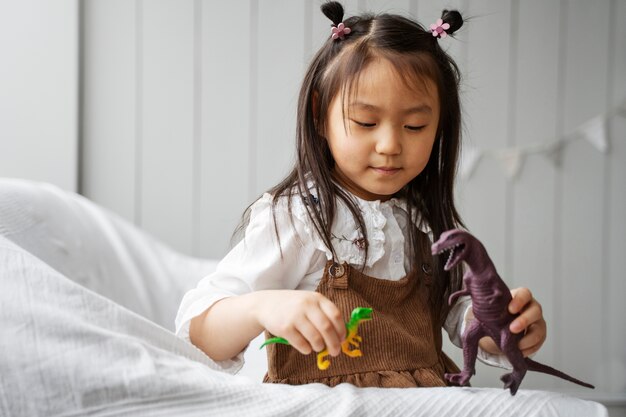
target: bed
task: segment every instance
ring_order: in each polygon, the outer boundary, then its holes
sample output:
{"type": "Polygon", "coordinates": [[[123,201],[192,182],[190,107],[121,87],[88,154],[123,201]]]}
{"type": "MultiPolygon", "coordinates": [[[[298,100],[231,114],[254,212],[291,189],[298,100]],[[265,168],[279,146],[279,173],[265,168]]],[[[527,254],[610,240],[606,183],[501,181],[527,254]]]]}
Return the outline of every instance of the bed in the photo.
{"type": "Polygon", "coordinates": [[[332,389],[318,384],[297,387],[263,383],[250,377],[226,374],[203,353],[172,333],[174,315],[180,298],[201,277],[215,268],[215,261],[189,257],[176,252],[109,211],[80,196],[48,184],[14,179],[0,179],[0,416],[149,415],[289,416],[294,415],[327,416],[565,416],[605,417],[608,411],[601,404],[554,392],[521,389],[514,397],[501,388],[358,389],[346,383],[332,389]]]}

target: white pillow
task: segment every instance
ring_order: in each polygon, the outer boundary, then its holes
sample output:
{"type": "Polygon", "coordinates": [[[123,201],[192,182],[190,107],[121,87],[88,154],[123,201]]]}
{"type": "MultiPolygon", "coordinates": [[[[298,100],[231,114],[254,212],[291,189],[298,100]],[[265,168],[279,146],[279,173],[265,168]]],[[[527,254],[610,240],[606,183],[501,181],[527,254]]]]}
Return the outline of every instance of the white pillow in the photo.
{"type": "Polygon", "coordinates": [[[169,329],[174,329],[174,319],[182,296],[204,276],[215,269],[217,261],[193,258],[176,252],[139,229],[126,220],[73,192],[68,192],[49,184],[17,179],[0,178],[0,234],[17,244],[72,280],[120,304],[169,329]]]}

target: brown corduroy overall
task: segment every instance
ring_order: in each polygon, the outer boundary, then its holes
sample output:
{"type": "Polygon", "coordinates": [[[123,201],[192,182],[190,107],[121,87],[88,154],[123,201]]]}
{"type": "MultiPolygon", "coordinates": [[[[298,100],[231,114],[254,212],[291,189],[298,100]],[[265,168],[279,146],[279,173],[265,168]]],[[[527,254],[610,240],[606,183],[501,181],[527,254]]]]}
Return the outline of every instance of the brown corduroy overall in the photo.
{"type": "MultiPolygon", "coordinates": [[[[353,358],[341,353],[338,357],[327,356],[331,363],[327,370],[318,370],[315,353],[303,355],[290,346],[277,344],[268,345],[268,371],[263,382],[283,383],[295,385],[318,382],[332,387],[345,382],[361,387],[423,387],[446,386],[444,372],[458,372],[458,368],[442,351],[441,327],[432,316],[428,301],[429,287],[431,280],[429,263],[423,263],[420,268],[413,268],[414,272],[397,281],[379,279],[365,275],[347,264],[337,265],[329,261],[316,291],[333,301],[347,320],[355,307],[372,307],[373,319],[360,324],[357,334],[363,337],[359,347],[363,356],[353,358]]],[[[432,259],[428,252],[424,259],[432,259]]]]}

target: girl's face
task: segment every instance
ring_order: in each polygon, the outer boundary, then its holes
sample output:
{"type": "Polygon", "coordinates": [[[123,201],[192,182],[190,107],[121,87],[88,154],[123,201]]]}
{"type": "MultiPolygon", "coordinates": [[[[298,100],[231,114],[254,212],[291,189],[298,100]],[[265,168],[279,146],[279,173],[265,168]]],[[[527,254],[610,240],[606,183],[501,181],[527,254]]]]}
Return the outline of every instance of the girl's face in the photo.
{"type": "Polygon", "coordinates": [[[339,93],[331,101],[328,112],[326,138],[335,162],[334,175],[339,183],[356,196],[366,200],[388,200],[421,172],[427,164],[435,140],[440,114],[439,99],[436,85],[430,79],[409,88],[388,59],[379,58],[367,65],[361,72],[356,88],[356,94],[349,94],[344,101],[339,93]]]}

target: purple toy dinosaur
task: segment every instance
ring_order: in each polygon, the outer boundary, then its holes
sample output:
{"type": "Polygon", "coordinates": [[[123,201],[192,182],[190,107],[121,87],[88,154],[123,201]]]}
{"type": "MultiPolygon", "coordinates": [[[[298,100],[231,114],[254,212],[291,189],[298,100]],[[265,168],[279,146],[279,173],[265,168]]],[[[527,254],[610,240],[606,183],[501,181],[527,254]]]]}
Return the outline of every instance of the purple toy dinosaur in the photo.
{"type": "Polygon", "coordinates": [[[479,341],[483,336],[490,336],[513,365],[513,371],[501,377],[505,389],[509,387],[511,395],[515,395],[525,375],[528,370],[549,374],[589,388],[594,387],[553,368],[523,357],[518,344],[524,333],[512,334],[508,326],[518,316],[509,313],[508,307],[512,297],[509,289],[498,274],[483,245],[476,238],[466,231],[455,229],[444,232],[432,246],[432,255],[441,254],[445,251],[451,251],[444,268],[447,271],[455,267],[459,262],[464,261],[467,267],[463,279],[465,288],[452,294],[448,299],[451,306],[459,296],[470,295],[472,299],[472,307],[475,319],[469,324],[463,336],[463,347],[464,367],[461,373],[444,375],[449,382],[466,386],[474,373],[479,341]]]}

